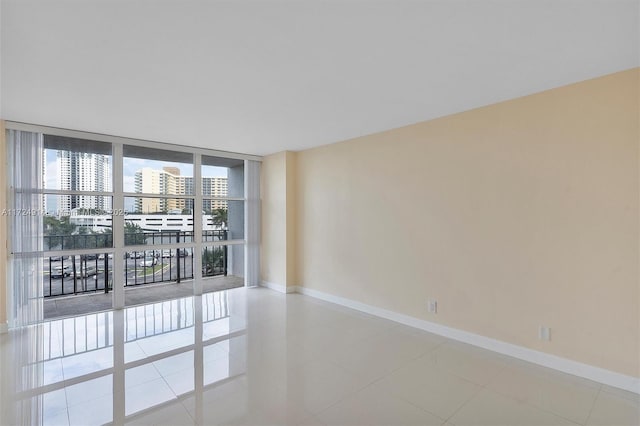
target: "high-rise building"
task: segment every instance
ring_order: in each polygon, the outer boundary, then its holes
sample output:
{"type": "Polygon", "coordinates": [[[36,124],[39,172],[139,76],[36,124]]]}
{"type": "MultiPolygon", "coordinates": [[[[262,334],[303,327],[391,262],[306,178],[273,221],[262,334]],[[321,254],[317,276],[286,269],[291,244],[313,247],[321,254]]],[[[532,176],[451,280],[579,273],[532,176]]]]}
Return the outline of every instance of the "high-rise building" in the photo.
{"type": "MultiPolygon", "coordinates": [[[[94,191],[107,192],[112,191],[110,157],[108,155],[60,150],[57,153],[57,165],[59,185],[59,190],[96,192],[94,191]]],[[[111,209],[111,197],[80,195],[63,195],[58,197],[58,209],[65,211],[81,208],[106,211],[111,209]]]]}
{"type": "MultiPolygon", "coordinates": [[[[180,175],[180,170],[175,167],[163,167],[162,170],[147,168],[140,169],[135,174],[135,192],[140,193],[164,195],[194,195],[194,186],[193,177],[180,175]]],[[[193,210],[193,199],[148,198],[136,198],[135,205],[136,212],[143,213],[150,213],[169,212],[173,210],[193,210]]],[[[202,177],[203,196],[221,198],[227,197],[227,178],[221,177],[202,177]]],[[[227,202],[223,200],[205,200],[203,202],[203,211],[209,211],[220,208],[227,209],[227,202]]]]}
{"type": "MultiPolygon", "coordinates": [[[[223,198],[228,196],[228,182],[227,178],[215,177],[202,177],[202,188],[204,197],[212,197],[223,198]]],[[[217,209],[227,209],[227,200],[212,200],[204,198],[203,201],[203,211],[208,212],[217,209]]]]}

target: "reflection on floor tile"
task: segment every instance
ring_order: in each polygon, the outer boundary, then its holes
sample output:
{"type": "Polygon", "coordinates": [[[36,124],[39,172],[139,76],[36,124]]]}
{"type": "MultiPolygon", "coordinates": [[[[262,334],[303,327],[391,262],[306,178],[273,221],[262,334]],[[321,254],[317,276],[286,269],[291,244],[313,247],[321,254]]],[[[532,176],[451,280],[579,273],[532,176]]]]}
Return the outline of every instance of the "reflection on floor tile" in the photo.
{"type": "Polygon", "coordinates": [[[104,396],[93,399],[74,405],[70,405],[68,409],[69,413],[69,420],[71,425],[84,425],[88,426],[97,425],[102,425],[111,422],[113,419],[113,403],[114,399],[112,395],[106,395],[104,396]]]}
{"type": "Polygon", "coordinates": [[[125,387],[129,388],[152,381],[158,379],[163,378],[153,364],[145,364],[140,366],[130,368],[125,371],[125,387]]]}
{"type": "Polygon", "coordinates": [[[43,425],[46,426],[50,425],[53,426],[62,426],[69,425],[69,418],[68,411],[65,407],[64,409],[56,411],[48,412],[43,414],[43,425]]]}
{"type": "Polygon", "coordinates": [[[67,405],[73,406],[81,404],[86,405],[88,402],[104,396],[111,395],[113,391],[113,382],[111,374],[100,377],[86,380],[63,388],[66,392],[67,405]]]}
{"type": "Polygon", "coordinates": [[[127,389],[125,401],[125,414],[129,415],[158,406],[175,398],[174,394],[163,379],[159,378],[151,381],[142,383],[127,389]]]}
{"type": "Polygon", "coordinates": [[[240,289],[43,323],[30,332],[1,336],[2,378],[11,377],[34,395],[21,401],[13,398],[0,415],[0,423],[73,425],[116,424],[325,425],[405,424],[436,425],[638,425],[640,400],[637,395],[554,371],[301,295],[285,295],[264,289],[240,289]]]}

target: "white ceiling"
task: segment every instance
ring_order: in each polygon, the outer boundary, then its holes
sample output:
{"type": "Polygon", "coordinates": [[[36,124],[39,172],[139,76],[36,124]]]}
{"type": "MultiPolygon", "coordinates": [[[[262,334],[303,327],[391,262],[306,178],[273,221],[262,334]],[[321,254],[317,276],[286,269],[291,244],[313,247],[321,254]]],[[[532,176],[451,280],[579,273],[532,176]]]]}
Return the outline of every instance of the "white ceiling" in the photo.
{"type": "Polygon", "coordinates": [[[566,0],[316,1],[93,0],[1,0],[1,111],[3,119],[259,155],[286,150],[299,150],[426,120],[629,68],[639,66],[639,9],[637,0],[566,0]]]}

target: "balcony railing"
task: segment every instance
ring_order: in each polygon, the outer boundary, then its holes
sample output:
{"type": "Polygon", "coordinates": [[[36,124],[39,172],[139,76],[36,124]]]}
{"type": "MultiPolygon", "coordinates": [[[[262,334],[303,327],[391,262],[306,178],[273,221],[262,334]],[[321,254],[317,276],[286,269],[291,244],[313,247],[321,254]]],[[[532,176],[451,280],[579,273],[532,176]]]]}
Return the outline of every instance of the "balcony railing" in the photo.
{"type": "MultiPolygon", "coordinates": [[[[93,292],[110,292],[113,285],[113,253],[100,253],[100,249],[112,247],[111,234],[78,234],[80,235],[45,236],[45,248],[58,251],[86,249],[86,253],[78,255],[76,250],[73,255],[51,256],[45,258],[43,276],[44,297],[71,295],[93,292]]],[[[125,286],[129,287],[154,283],[173,282],[180,283],[183,279],[193,279],[194,255],[193,248],[151,249],[126,252],[123,271],[125,286]]],[[[202,255],[202,275],[206,277],[222,275],[227,275],[228,259],[228,251],[226,246],[204,247],[202,255]]],[[[173,244],[193,241],[193,232],[152,232],[129,234],[129,240],[135,239],[135,245],[173,244]]],[[[227,230],[203,231],[203,239],[208,242],[224,241],[227,237],[227,230]]]]}

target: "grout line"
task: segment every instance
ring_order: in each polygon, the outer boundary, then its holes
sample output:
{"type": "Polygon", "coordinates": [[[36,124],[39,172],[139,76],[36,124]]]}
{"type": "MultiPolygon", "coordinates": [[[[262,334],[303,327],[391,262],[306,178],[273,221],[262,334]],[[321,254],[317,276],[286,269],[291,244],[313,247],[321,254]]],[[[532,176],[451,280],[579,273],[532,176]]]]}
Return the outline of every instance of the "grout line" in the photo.
{"type": "Polygon", "coordinates": [[[596,396],[593,401],[584,425],[588,424],[594,409],[596,403],[599,398],[602,391],[602,385],[600,385],[600,386],[596,395],[596,396]]]}
{"type": "MultiPolygon", "coordinates": [[[[485,385],[481,385],[471,382],[467,380],[468,382],[473,384],[477,386],[478,387],[476,391],[465,401],[446,419],[445,423],[449,421],[452,418],[459,412],[470,402],[476,398],[477,398],[480,393],[484,390],[487,389],[485,385]]],[[[453,375],[457,378],[458,376],[453,375]]],[[[462,379],[465,380],[467,379],[462,379]]]]}

